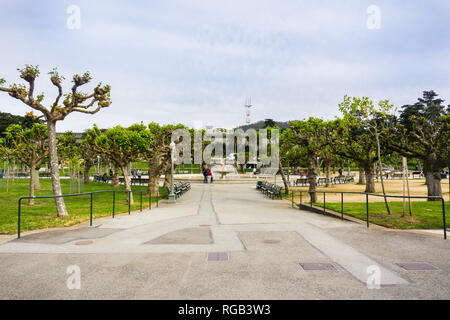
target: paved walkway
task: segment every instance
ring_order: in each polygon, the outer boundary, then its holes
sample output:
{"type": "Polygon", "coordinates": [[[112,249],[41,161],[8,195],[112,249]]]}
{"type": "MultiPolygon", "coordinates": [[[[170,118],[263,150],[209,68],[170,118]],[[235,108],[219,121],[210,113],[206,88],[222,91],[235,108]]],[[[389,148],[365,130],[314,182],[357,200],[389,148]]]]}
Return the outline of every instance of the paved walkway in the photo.
{"type": "Polygon", "coordinates": [[[434,236],[370,229],[358,224],[291,208],[289,202],[267,199],[251,185],[237,184],[204,185],[197,184],[175,204],[163,203],[159,208],[137,213],[95,220],[95,226],[68,230],[57,230],[32,233],[0,245],[0,298],[82,298],[101,299],[105,298],[218,299],[343,299],[450,298],[450,242],[434,236]],[[67,277],[66,270],[69,265],[78,265],[81,271],[81,290],[69,290],[66,285],[67,277]],[[437,270],[407,271],[398,263],[424,262],[432,265],[437,270]],[[367,289],[367,279],[380,274],[381,289],[367,289]],[[208,261],[207,253],[212,257],[224,256],[226,261],[208,261]],[[309,267],[325,267],[326,270],[305,270],[309,267]]]}

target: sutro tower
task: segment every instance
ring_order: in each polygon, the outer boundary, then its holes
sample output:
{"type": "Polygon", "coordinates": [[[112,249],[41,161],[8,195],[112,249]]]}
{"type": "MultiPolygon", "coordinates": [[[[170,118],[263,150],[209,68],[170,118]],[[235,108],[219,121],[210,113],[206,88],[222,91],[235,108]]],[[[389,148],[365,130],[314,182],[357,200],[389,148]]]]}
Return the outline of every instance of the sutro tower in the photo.
{"type": "Polygon", "coordinates": [[[250,109],[252,106],[251,101],[251,97],[247,98],[246,97],[245,103],[246,119],[246,124],[250,124],[251,120],[250,117],[250,113],[251,115],[250,109]]]}

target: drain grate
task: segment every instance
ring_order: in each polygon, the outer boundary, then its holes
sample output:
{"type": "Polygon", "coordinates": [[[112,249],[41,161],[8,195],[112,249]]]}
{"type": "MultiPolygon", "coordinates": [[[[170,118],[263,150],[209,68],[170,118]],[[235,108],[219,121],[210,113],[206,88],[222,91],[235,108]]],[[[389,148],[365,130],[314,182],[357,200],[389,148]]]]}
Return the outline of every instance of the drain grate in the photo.
{"type": "Polygon", "coordinates": [[[322,270],[336,270],[335,266],[333,264],[329,263],[300,263],[300,265],[303,269],[307,271],[322,270]]]}
{"type": "Polygon", "coordinates": [[[432,265],[428,263],[420,262],[408,262],[406,263],[396,263],[397,265],[406,270],[411,271],[423,271],[434,270],[438,270],[438,268],[437,268],[432,265]]]}
{"type": "Polygon", "coordinates": [[[227,252],[211,252],[207,253],[207,261],[229,261],[229,253],[227,252]]]}
{"type": "Polygon", "coordinates": [[[93,243],[93,241],[89,240],[85,240],[83,241],[79,241],[74,244],[76,245],[89,245],[93,243]]]}
{"type": "Polygon", "coordinates": [[[264,243],[269,244],[275,244],[280,243],[280,240],[271,239],[267,239],[263,241],[264,243]]]}

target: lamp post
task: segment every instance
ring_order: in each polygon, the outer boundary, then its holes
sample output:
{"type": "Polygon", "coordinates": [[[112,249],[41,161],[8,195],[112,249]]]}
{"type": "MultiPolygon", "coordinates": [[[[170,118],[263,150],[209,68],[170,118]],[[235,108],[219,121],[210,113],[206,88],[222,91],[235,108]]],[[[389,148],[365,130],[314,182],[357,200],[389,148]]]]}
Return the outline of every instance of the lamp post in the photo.
{"type": "Polygon", "coordinates": [[[101,156],[97,155],[97,161],[98,159],[97,168],[98,166],[97,170],[97,174],[100,175],[100,157],[101,156]]]}
{"type": "Polygon", "coordinates": [[[176,200],[174,192],[173,176],[174,174],[174,158],[175,144],[173,141],[170,143],[171,155],[171,168],[170,191],[169,198],[168,196],[169,202],[176,202],[176,200]]]}

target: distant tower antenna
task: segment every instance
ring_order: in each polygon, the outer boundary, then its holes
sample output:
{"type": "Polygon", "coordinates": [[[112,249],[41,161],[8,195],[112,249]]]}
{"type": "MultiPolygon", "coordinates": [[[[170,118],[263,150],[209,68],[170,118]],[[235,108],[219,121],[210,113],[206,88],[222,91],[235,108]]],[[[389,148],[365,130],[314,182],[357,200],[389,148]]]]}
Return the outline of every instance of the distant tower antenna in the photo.
{"type": "Polygon", "coordinates": [[[246,124],[250,124],[251,122],[250,114],[251,115],[250,109],[252,106],[251,101],[251,97],[247,98],[246,97],[245,104],[246,120],[246,124]]]}

